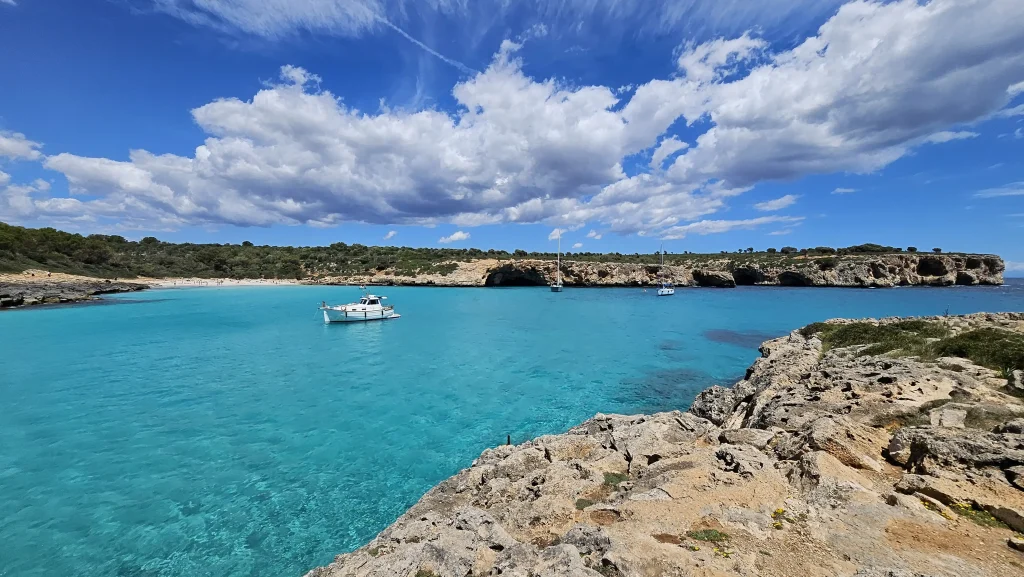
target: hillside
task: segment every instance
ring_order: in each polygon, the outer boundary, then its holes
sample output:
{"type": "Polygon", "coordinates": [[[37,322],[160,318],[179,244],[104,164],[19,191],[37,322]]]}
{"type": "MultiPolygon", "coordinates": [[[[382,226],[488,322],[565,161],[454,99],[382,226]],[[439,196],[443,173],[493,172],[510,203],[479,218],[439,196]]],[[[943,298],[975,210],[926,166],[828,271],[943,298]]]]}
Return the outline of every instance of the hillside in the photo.
{"type": "MultiPolygon", "coordinates": [[[[117,235],[79,235],[48,228],[32,229],[0,223],[0,273],[37,269],[102,278],[168,277],[305,279],[323,282],[383,282],[391,284],[444,284],[465,285],[506,284],[540,284],[548,282],[547,274],[554,272],[555,253],[471,249],[383,247],[341,243],[314,247],[255,246],[251,243],[235,244],[167,243],[150,236],[134,242],[117,235]],[[503,267],[513,274],[502,275],[511,282],[492,282],[503,267]],[[472,279],[458,280],[462,271],[471,271],[472,279]],[[477,269],[485,270],[478,279],[477,269]]],[[[872,286],[871,282],[830,284],[828,271],[840,271],[850,262],[861,268],[886,256],[884,267],[918,267],[923,255],[911,247],[906,249],[870,244],[842,248],[820,247],[803,249],[785,247],[756,251],[752,248],[714,254],[665,254],[665,274],[680,284],[711,286],[735,284],[801,284],[833,286],[872,286]],[[822,280],[788,282],[784,272],[808,269],[820,271],[822,280]],[[912,257],[892,262],[894,256],[912,257]],[[729,279],[715,273],[725,271],[729,279]]],[[[659,253],[637,254],[569,252],[563,255],[567,284],[580,286],[653,284],[659,271],[659,253]],[[602,263],[616,265],[611,267],[593,266],[602,263]]],[[[958,270],[978,271],[967,284],[997,284],[1002,281],[1003,262],[996,256],[946,253],[940,258],[925,261],[943,263],[932,270],[915,271],[919,276],[953,278],[950,282],[908,284],[954,284],[958,270]]],[[[801,279],[814,277],[801,272],[801,279]]]]}

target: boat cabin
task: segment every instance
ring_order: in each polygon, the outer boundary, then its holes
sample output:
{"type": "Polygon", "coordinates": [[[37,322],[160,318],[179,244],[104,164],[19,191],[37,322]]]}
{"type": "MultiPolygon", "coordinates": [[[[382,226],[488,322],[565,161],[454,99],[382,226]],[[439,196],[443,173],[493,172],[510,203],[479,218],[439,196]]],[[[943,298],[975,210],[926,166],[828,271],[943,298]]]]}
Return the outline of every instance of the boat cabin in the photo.
{"type": "Polygon", "coordinates": [[[359,304],[362,305],[380,305],[380,301],[378,297],[372,296],[368,297],[364,297],[360,299],[359,304]]]}

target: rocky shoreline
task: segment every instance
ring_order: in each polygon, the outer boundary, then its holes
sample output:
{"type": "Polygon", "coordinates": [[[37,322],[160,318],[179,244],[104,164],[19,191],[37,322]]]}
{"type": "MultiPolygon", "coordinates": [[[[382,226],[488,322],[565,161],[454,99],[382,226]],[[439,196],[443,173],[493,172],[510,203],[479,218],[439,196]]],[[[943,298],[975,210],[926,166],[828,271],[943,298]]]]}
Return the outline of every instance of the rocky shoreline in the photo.
{"type": "MultiPolygon", "coordinates": [[[[574,287],[632,287],[655,286],[663,279],[680,287],[793,286],[822,287],[880,288],[902,286],[954,286],[999,285],[1003,283],[1004,261],[996,255],[899,253],[872,256],[854,255],[810,257],[799,256],[757,257],[739,255],[716,257],[688,258],[688,264],[659,265],[561,260],[561,278],[564,285],[574,287]]],[[[312,276],[310,284],[378,284],[408,286],[543,286],[552,283],[557,275],[555,261],[522,259],[504,260],[482,259],[468,262],[450,262],[450,272],[410,275],[400,274],[391,269],[383,269],[367,275],[334,276],[328,275],[312,276]]]]}
{"type": "Polygon", "coordinates": [[[151,288],[147,284],[106,279],[102,279],[35,270],[31,270],[18,274],[0,275],[0,309],[47,304],[72,303],[97,299],[98,295],[125,292],[132,292],[151,288]]]}
{"type": "Polygon", "coordinates": [[[456,577],[495,575],[524,577],[787,576],[846,576],[879,577],[1024,575],[1024,372],[1024,312],[959,316],[818,323],[762,344],[760,357],[732,388],[713,387],[702,392],[689,410],[637,416],[598,415],[564,434],[544,436],[520,445],[487,449],[471,466],[430,490],[416,505],[366,545],[308,573],[307,577],[377,576],[456,577]]]}
{"type": "MultiPolygon", "coordinates": [[[[852,255],[817,257],[746,258],[741,255],[694,259],[687,265],[658,265],[562,260],[561,277],[564,285],[571,287],[654,287],[663,280],[681,287],[733,288],[737,286],[884,288],[903,286],[970,286],[1003,284],[1004,261],[995,255],[901,253],[872,256],[852,255]]],[[[75,302],[94,299],[98,295],[163,287],[301,284],[320,285],[370,285],[458,287],[546,286],[556,279],[556,262],[544,260],[509,260],[482,259],[473,261],[447,263],[450,272],[405,276],[386,268],[367,275],[332,276],[316,275],[302,280],[226,279],[141,279],[130,281],[95,278],[36,270],[13,274],[0,274],[0,308],[75,302]]]]}

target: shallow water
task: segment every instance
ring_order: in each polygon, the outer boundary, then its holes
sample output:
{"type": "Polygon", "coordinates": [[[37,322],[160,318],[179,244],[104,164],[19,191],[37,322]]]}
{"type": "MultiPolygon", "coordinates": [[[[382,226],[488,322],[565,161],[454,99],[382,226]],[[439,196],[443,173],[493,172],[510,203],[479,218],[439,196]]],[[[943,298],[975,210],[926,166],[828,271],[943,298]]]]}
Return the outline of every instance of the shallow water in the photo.
{"type": "Polygon", "coordinates": [[[433,484],[465,467],[486,447],[564,430],[599,411],[629,413],[688,407],[695,393],[709,384],[734,382],[757,356],[758,342],[824,318],[1024,310],[1024,282],[1017,280],[1005,287],[877,290],[784,288],[682,289],[667,299],[635,289],[487,289],[382,288],[403,318],[362,325],[323,325],[316,306],[321,300],[346,303],[359,295],[347,287],[259,287],[162,290],[108,297],[115,305],[25,309],[0,315],[0,576],[295,576],[365,542],[391,522],[433,484]]]}

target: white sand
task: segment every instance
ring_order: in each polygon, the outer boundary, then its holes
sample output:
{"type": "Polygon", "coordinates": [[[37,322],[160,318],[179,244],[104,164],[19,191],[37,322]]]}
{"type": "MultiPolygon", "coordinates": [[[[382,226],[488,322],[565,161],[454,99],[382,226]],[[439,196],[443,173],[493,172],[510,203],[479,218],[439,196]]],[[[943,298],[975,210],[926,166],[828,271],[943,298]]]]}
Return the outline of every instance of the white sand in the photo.
{"type": "Polygon", "coordinates": [[[297,281],[293,280],[258,279],[233,279],[213,278],[209,279],[201,278],[174,278],[146,279],[141,278],[136,281],[148,284],[154,288],[187,288],[220,287],[261,286],[273,286],[296,285],[301,284],[297,281]]]}

